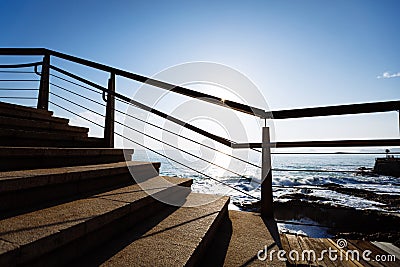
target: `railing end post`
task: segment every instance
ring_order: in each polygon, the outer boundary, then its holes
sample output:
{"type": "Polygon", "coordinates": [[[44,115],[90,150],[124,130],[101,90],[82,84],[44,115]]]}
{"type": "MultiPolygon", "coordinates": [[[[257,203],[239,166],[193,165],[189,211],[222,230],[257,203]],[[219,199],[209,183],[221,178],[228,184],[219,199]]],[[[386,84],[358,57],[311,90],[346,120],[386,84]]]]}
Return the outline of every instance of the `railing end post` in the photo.
{"type": "Polygon", "coordinates": [[[273,207],[273,202],[272,179],[271,156],[271,150],[270,134],[269,127],[262,127],[262,155],[261,188],[261,214],[264,218],[269,219],[274,218],[273,207]]]}
{"type": "Polygon", "coordinates": [[[104,136],[105,147],[112,148],[114,147],[114,128],[115,106],[115,97],[112,93],[111,95],[110,92],[115,92],[115,73],[111,73],[108,82],[108,87],[109,93],[107,94],[106,115],[105,119],[104,136]]]}
{"type": "Polygon", "coordinates": [[[39,89],[38,99],[37,106],[38,109],[48,110],[49,98],[49,79],[50,73],[50,53],[45,53],[43,59],[39,89]]]}

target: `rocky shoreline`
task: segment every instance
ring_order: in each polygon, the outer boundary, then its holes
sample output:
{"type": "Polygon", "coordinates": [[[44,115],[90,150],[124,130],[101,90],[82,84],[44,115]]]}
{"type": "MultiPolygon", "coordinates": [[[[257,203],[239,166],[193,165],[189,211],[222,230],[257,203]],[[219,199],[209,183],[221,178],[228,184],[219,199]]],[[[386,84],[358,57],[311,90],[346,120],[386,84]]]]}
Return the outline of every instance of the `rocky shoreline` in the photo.
{"type": "MultiPolygon", "coordinates": [[[[400,219],[400,195],[384,194],[380,194],[370,191],[362,189],[348,188],[335,184],[326,184],[324,188],[343,194],[359,197],[364,199],[382,203],[382,209],[358,209],[350,207],[341,206],[326,202],[324,198],[307,194],[307,192],[298,192],[284,195],[284,201],[277,199],[274,203],[274,212],[276,220],[289,221],[307,219],[311,220],[323,227],[327,227],[328,233],[337,238],[356,239],[360,239],[374,241],[383,241],[392,243],[400,247],[400,235],[399,231],[400,219]]],[[[259,211],[260,207],[260,202],[252,203],[233,203],[243,210],[250,211],[259,211]]]]}

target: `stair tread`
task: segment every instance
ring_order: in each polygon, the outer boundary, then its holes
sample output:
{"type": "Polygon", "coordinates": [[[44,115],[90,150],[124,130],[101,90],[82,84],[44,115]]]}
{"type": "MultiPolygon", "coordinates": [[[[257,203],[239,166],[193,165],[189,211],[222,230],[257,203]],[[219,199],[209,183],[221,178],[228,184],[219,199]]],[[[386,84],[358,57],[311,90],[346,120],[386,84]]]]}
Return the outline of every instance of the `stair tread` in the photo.
{"type": "Polygon", "coordinates": [[[81,133],[87,134],[89,130],[88,128],[76,126],[72,126],[68,124],[61,124],[56,122],[50,121],[41,121],[40,123],[36,120],[29,118],[17,118],[6,116],[0,115],[0,125],[9,127],[7,128],[16,127],[30,129],[34,128],[35,129],[44,129],[54,131],[65,131],[81,133]]]}
{"type": "Polygon", "coordinates": [[[100,164],[120,162],[128,160],[130,161],[134,151],[133,149],[96,148],[67,148],[45,147],[18,147],[0,146],[0,171],[11,171],[35,169],[75,166],[100,164]]]}
{"type": "MultiPolygon", "coordinates": [[[[277,253],[273,254],[273,260],[269,260],[269,254],[265,261],[257,259],[257,253],[267,247],[268,252],[273,250],[278,251],[281,246],[277,223],[273,220],[263,220],[259,213],[239,211],[229,210],[229,217],[230,220],[221,225],[220,230],[214,237],[215,241],[208,249],[203,259],[200,263],[200,266],[286,266],[285,261],[280,261],[277,257],[277,253]]],[[[265,256],[263,253],[261,256],[265,256]]]]}
{"type": "Polygon", "coordinates": [[[129,154],[133,154],[134,150],[132,149],[127,149],[105,148],[65,148],[43,147],[12,147],[0,146],[0,156],[15,157],[27,157],[46,156],[50,156],[55,157],[60,156],[64,157],[68,156],[72,157],[77,156],[98,156],[115,155],[119,155],[122,153],[129,154]]]}
{"type": "MultiPolygon", "coordinates": [[[[0,220],[0,240],[7,242],[8,246],[2,246],[0,252],[0,262],[3,254],[18,251],[20,260],[24,261],[36,257],[82,236],[89,232],[94,231],[105,225],[109,222],[116,219],[121,218],[132,211],[148,204],[155,200],[143,190],[139,184],[135,184],[101,194],[95,195],[81,199],[39,210],[0,220]],[[126,196],[129,196],[130,201],[126,201],[126,196]],[[108,198],[109,195],[113,195],[113,199],[108,198]]],[[[168,180],[170,184],[180,185],[188,182],[191,179],[186,179],[171,177],[162,177],[168,180]]],[[[154,193],[164,192],[168,187],[162,188],[158,187],[153,190],[154,193]]],[[[152,183],[154,179],[159,179],[159,177],[154,177],[143,183],[152,183]]]]}
{"type": "Polygon", "coordinates": [[[105,147],[104,139],[96,137],[87,137],[87,135],[77,135],[73,133],[54,133],[43,131],[28,131],[24,130],[4,129],[0,129],[0,145],[3,146],[28,147],[36,147],[40,146],[45,147],[61,147],[82,148],[91,147],[98,148],[105,147]]]}
{"type": "Polygon", "coordinates": [[[89,255],[85,255],[79,262],[85,264],[93,264],[105,266],[186,266],[197,249],[202,246],[202,242],[216,222],[217,216],[227,210],[227,206],[229,202],[229,197],[195,193],[191,192],[186,198],[186,203],[202,203],[206,200],[211,201],[207,204],[193,207],[169,207],[163,210],[163,214],[159,213],[160,218],[148,218],[127,232],[97,249],[89,255]],[[110,251],[115,251],[116,248],[122,248],[116,254],[109,255],[110,251]],[[149,225],[153,226],[155,221],[160,222],[149,229],[149,225]]]}
{"type": "Polygon", "coordinates": [[[49,132],[42,129],[34,130],[12,129],[1,129],[0,132],[0,137],[26,138],[29,139],[40,139],[61,140],[86,140],[88,136],[82,136],[72,134],[74,133],[69,132],[57,133],[53,132],[49,132]]]}
{"type": "Polygon", "coordinates": [[[27,170],[0,172],[0,193],[26,189],[34,187],[43,186],[50,184],[70,182],[78,180],[89,179],[93,177],[97,177],[99,173],[103,176],[114,174],[119,169],[126,173],[126,167],[132,168],[136,171],[150,172],[150,175],[155,173],[152,162],[128,161],[126,162],[122,162],[90,165],[54,168],[27,170]],[[90,172],[93,175],[89,175],[90,172]]]}
{"type": "Polygon", "coordinates": [[[18,110],[27,111],[35,113],[46,114],[51,116],[53,113],[52,111],[44,110],[45,109],[40,109],[24,106],[8,103],[0,101],[0,109],[13,110],[18,110]]]}
{"type": "Polygon", "coordinates": [[[31,119],[40,122],[44,121],[48,122],[49,121],[55,123],[63,124],[67,125],[70,121],[68,119],[52,116],[52,112],[46,112],[46,113],[31,111],[32,110],[14,109],[5,109],[0,107],[0,115],[3,116],[12,118],[16,118],[31,119]]]}

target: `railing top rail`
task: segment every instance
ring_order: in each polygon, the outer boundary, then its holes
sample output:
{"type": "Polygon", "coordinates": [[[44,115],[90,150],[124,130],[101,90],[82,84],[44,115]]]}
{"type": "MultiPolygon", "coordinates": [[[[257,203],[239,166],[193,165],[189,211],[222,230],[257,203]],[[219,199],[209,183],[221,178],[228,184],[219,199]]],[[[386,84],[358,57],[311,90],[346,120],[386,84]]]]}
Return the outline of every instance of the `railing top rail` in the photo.
{"type": "Polygon", "coordinates": [[[150,85],[176,93],[205,101],[214,104],[230,108],[244,113],[262,118],[269,118],[271,117],[270,113],[258,108],[232,101],[223,99],[218,97],[206,94],[186,88],[157,80],[112,67],[88,60],[66,54],[43,48],[0,48],[0,55],[41,55],[48,54],[63,59],[100,70],[143,83],[150,85]]]}
{"type": "Polygon", "coordinates": [[[169,90],[176,93],[194,98],[200,99],[207,102],[226,107],[248,114],[256,116],[265,119],[286,119],[325,116],[355,114],[393,111],[400,110],[400,101],[391,101],[343,105],[295,109],[287,110],[267,111],[254,107],[206,94],[183,87],[160,81],[119,69],[95,62],[55,51],[44,48],[0,48],[0,55],[51,55],[66,60],[107,72],[143,83],[145,83],[159,88],[169,90]]]}
{"type": "Polygon", "coordinates": [[[45,48],[0,48],[0,55],[29,55],[27,56],[43,55],[47,54],[51,51],[45,48]]]}
{"type": "MultiPolygon", "coordinates": [[[[327,141],[323,140],[319,141],[304,141],[282,142],[272,142],[271,145],[272,148],[293,148],[316,147],[363,147],[386,146],[400,146],[400,139],[374,139],[370,140],[331,140],[327,141]]],[[[240,149],[241,148],[262,148],[262,143],[235,143],[237,144],[232,144],[232,148],[240,149]]]]}
{"type": "Polygon", "coordinates": [[[313,117],[322,116],[341,115],[356,114],[365,113],[384,112],[400,110],[400,101],[396,100],[394,101],[376,102],[368,103],[350,104],[346,105],[328,106],[323,107],[303,108],[287,110],[281,110],[272,112],[274,119],[287,119],[296,118],[313,117]]]}

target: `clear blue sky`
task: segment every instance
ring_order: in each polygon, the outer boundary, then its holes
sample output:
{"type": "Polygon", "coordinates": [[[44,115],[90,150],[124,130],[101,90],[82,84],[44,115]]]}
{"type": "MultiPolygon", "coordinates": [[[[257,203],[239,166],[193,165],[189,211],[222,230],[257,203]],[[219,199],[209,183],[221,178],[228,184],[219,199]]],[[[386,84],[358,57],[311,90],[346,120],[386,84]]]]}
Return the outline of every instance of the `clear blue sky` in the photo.
{"type": "MultiPolygon", "coordinates": [[[[371,1],[366,0],[338,1],[128,1],[33,1],[1,0],[0,5],[0,22],[1,26],[0,45],[4,47],[44,47],[85,58],[141,74],[150,76],[170,66],[189,61],[208,61],[221,63],[239,70],[246,75],[258,86],[265,96],[270,108],[277,109],[390,100],[398,100],[400,96],[400,70],[400,1],[393,0],[371,1]]],[[[324,138],[378,138],[398,136],[397,113],[359,117],[350,120],[343,118],[333,118],[329,121],[316,119],[277,124],[277,138],[282,140],[324,138]],[[297,139],[288,134],[297,128],[297,139]],[[322,123],[326,125],[319,130],[313,129],[322,123]]]]}

